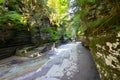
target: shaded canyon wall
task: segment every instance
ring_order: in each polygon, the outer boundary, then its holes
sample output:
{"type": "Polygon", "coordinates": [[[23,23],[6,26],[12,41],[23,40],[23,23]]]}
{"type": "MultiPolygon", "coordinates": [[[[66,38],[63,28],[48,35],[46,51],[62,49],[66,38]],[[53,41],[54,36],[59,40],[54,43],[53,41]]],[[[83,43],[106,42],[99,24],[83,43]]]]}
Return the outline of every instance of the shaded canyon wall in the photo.
{"type": "Polygon", "coordinates": [[[81,24],[82,26],[86,27],[86,29],[84,33],[84,35],[82,39],[83,45],[89,47],[90,50],[98,69],[101,79],[102,80],[119,80],[120,78],[120,15],[120,8],[117,6],[115,5],[120,5],[120,2],[117,0],[113,2],[112,2],[109,0],[104,0],[106,1],[100,0],[99,0],[94,3],[86,3],[83,8],[84,10],[89,11],[80,18],[82,19],[81,24]]]}

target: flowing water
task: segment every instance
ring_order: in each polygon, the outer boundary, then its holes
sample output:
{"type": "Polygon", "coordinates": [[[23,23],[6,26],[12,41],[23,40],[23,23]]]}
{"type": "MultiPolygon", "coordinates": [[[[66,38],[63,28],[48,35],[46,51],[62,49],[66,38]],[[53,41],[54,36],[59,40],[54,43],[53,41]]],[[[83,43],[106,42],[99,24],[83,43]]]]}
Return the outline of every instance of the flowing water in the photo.
{"type": "Polygon", "coordinates": [[[36,69],[43,65],[48,59],[49,59],[50,55],[44,55],[44,56],[36,58],[31,59],[29,58],[21,57],[13,56],[9,58],[1,60],[0,63],[0,80],[8,79],[8,80],[13,77],[19,76],[25,73],[36,69]]]}
{"type": "MultiPolygon", "coordinates": [[[[35,58],[32,59],[32,58],[21,57],[15,56],[10,57],[6,59],[1,60],[0,63],[0,80],[9,79],[19,76],[26,73],[30,71],[31,72],[32,70],[32,73],[30,74],[35,74],[35,73],[37,69],[37,73],[41,68],[41,66],[45,63],[50,61],[48,60],[50,60],[56,57],[56,55],[60,55],[61,53],[70,49],[71,47],[69,46],[63,47],[63,45],[62,45],[57,48],[53,48],[55,49],[46,52],[44,56],[39,57],[35,58]]],[[[29,76],[30,76],[30,75],[26,75],[29,76]]],[[[25,77],[24,75],[23,77],[25,77]]]]}
{"type": "MultiPolygon", "coordinates": [[[[93,60],[90,59],[92,58],[86,55],[90,55],[89,54],[88,50],[82,47],[81,43],[79,42],[75,43],[71,43],[64,45],[59,46],[58,48],[54,48],[54,49],[47,52],[47,54],[41,57],[36,58],[32,59],[26,58],[19,59],[19,58],[4,60],[0,62],[0,80],[89,80],[99,80],[98,78],[98,74],[96,70],[96,68],[94,64],[93,60]],[[81,77],[81,79],[78,78],[81,77]],[[80,48],[81,46],[82,48],[80,48]],[[83,70],[84,69],[86,70],[83,70]]],[[[69,14],[69,18],[72,18],[77,8],[72,6],[74,5],[74,0],[70,0],[70,6],[68,10],[69,14]]],[[[72,33],[70,34],[73,36],[75,36],[75,34],[71,26],[72,33]]]]}
{"type": "Polygon", "coordinates": [[[10,61],[6,64],[2,63],[0,66],[0,80],[89,80],[99,80],[98,71],[97,73],[96,67],[88,50],[83,47],[80,42],[74,42],[72,43],[71,43],[59,46],[58,48],[54,48],[54,49],[47,52],[44,56],[32,59],[25,59],[25,61],[20,61],[14,62],[16,61],[10,61]],[[49,55],[53,54],[52,55],[52,56],[49,55]]]}

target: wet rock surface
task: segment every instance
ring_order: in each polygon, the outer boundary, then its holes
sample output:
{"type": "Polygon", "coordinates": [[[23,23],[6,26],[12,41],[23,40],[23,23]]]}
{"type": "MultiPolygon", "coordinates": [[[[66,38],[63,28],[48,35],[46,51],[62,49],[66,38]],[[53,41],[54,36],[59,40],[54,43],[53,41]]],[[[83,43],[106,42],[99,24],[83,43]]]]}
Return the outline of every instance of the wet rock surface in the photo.
{"type": "MultiPolygon", "coordinates": [[[[97,71],[96,67],[92,58],[89,51],[85,48],[82,46],[80,42],[75,42],[77,43],[71,43],[64,45],[61,46],[57,48],[55,48],[51,51],[54,55],[50,57],[50,58],[45,64],[40,67],[40,63],[40,62],[44,60],[46,58],[42,59],[38,58],[29,62],[25,64],[26,63],[19,64],[20,67],[18,69],[20,70],[16,70],[12,68],[11,69],[9,68],[11,70],[7,70],[6,71],[7,67],[4,72],[4,77],[1,73],[1,79],[16,80],[99,80],[99,75],[97,71]],[[38,65],[39,67],[32,69],[29,67],[34,67],[30,65],[38,65]],[[21,70],[26,72],[19,74],[17,73],[21,73],[21,70]],[[30,71],[26,71],[27,67],[29,70],[30,71]],[[13,72],[10,74],[8,74],[8,72],[13,72]],[[29,65],[28,66],[24,67],[25,65],[29,65]],[[6,75],[5,73],[6,72],[6,75]]],[[[0,70],[1,71],[3,71],[3,68],[2,70],[0,70]]]]}

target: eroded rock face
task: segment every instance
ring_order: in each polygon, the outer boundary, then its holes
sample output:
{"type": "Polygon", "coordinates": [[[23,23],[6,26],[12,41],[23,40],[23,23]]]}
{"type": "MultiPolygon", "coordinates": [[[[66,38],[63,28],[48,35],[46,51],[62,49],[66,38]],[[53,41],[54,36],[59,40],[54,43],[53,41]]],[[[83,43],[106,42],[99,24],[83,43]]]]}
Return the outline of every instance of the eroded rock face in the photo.
{"type": "Polygon", "coordinates": [[[0,45],[1,43],[0,47],[4,47],[5,43],[9,40],[12,39],[13,35],[14,37],[14,32],[9,30],[0,30],[0,45]]]}
{"type": "Polygon", "coordinates": [[[120,37],[118,32],[117,34],[115,34],[113,35],[100,38],[93,38],[93,40],[91,40],[90,45],[91,52],[96,63],[98,70],[100,74],[101,80],[119,80],[120,78],[120,46],[119,48],[120,44],[120,37]]]}
{"type": "Polygon", "coordinates": [[[1,43],[0,48],[5,48],[10,47],[17,46],[29,43],[31,43],[31,39],[30,32],[28,31],[16,31],[8,30],[5,32],[0,30],[0,45],[1,43]],[[2,33],[2,34],[1,35],[1,33],[2,33]]]}
{"type": "Polygon", "coordinates": [[[15,54],[16,50],[17,47],[18,49],[18,47],[23,45],[30,44],[31,43],[31,39],[30,32],[26,31],[16,31],[8,30],[4,31],[0,30],[0,59],[2,59],[8,57],[9,57],[15,54]]]}
{"type": "Polygon", "coordinates": [[[0,59],[1,59],[12,56],[12,55],[16,55],[15,54],[16,47],[10,47],[6,48],[1,48],[0,51],[0,59]]]}
{"type": "Polygon", "coordinates": [[[87,27],[87,28],[84,32],[84,37],[82,41],[84,45],[84,46],[88,46],[90,49],[97,66],[98,69],[101,77],[101,80],[119,80],[120,78],[120,27],[119,29],[120,21],[119,17],[120,12],[120,8],[118,8],[115,6],[116,4],[120,5],[119,1],[117,1],[117,3],[112,2],[109,0],[97,0],[94,4],[90,3],[84,5],[83,10],[88,10],[88,14],[87,12],[83,17],[82,15],[81,21],[87,25],[82,24],[80,25],[87,27]]]}

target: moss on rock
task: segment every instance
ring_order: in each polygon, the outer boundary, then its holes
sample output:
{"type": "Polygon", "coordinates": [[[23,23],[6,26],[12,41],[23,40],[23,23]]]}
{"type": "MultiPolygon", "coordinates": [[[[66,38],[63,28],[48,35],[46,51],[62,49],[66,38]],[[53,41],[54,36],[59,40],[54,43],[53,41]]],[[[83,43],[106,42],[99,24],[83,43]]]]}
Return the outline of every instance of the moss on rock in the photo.
{"type": "Polygon", "coordinates": [[[114,34],[110,36],[108,34],[108,36],[106,35],[105,37],[97,38],[92,38],[94,39],[89,42],[89,46],[91,50],[91,52],[92,54],[98,69],[101,79],[102,80],[119,80],[120,78],[120,56],[119,49],[120,49],[119,47],[120,43],[117,42],[120,40],[120,39],[116,41],[116,36],[118,35],[114,34]]]}

